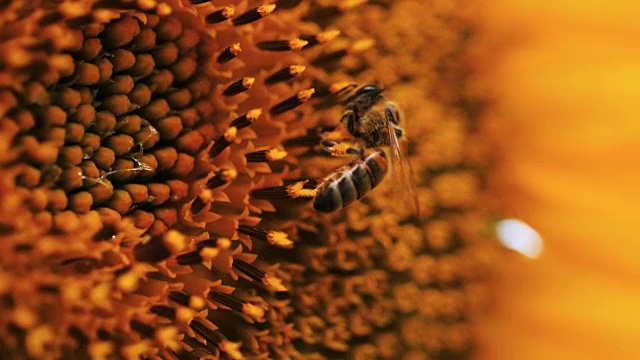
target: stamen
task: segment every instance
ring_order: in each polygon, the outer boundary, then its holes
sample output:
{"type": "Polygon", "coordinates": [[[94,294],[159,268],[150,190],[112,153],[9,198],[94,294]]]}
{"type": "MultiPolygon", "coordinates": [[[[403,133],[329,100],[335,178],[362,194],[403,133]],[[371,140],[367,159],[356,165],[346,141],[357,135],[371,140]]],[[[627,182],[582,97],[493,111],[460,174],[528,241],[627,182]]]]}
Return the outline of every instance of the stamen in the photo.
{"type": "Polygon", "coordinates": [[[223,91],[223,95],[228,97],[236,95],[241,93],[251,88],[256,79],[252,77],[245,77],[245,78],[238,80],[234,82],[230,85],[223,91]]]}
{"type": "Polygon", "coordinates": [[[234,44],[224,49],[220,54],[217,59],[217,62],[221,64],[229,61],[233,59],[242,51],[239,43],[234,43],[234,44]]]}
{"type": "Polygon", "coordinates": [[[305,102],[309,100],[315,92],[315,89],[311,88],[311,89],[301,91],[297,94],[277,104],[270,109],[271,115],[278,115],[295,108],[301,105],[305,102]]]}
{"type": "Polygon", "coordinates": [[[213,247],[213,248],[217,247],[218,242],[217,239],[206,239],[208,240],[204,240],[197,243],[196,246],[197,249],[201,249],[207,247],[213,247]]]}
{"type": "Polygon", "coordinates": [[[172,291],[170,292],[169,293],[169,299],[183,306],[189,307],[190,296],[191,297],[188,293],[181,291],[172,291]]]}
{"type": "Polygon", "coordinates": [[[291,185],[285,186],[280,186],[268,187],[257,189],[251,191],[251,196],[260,199],[270,200],[287,199],[293,199],[301,197],[311,197],[315,196],[316,188],[309,188],[308,181],[300,181],[291,185]]]}
{"type": "Polygon", "coordinates": [[[257,282],[262,283],[268,278],[268,274],[264,271],[246,262],[236,258],[234,258],[232,263],[232,267],[247,276],[251,279],[257,282]]]}
{"type": "Polygon", "coordinates": [[[207,182],[206,187],[209,189],[213,189],[223,185],[233,180],[237,177],[237,170],[233,169],[222,169],[213,177],[207,182]]]}
{"type": "Polygon", "coordinates": [[[239,130],[244,128],[250,125],[259,118],[262,112],[262,109],[258,108],[257,109],[253,109],[233,120],[229,126],[234,127],[239,130]]]}
{"type": "Polygon", "coordinates": [[[211,300],[216,302],[231,309],[242,313],[248,316],[257,321],[263,321],[265,313],[264,309],[258,306],[252,304],[246,301],[238,299],[232,295],[220,292],[210,292],[209,296],[211,300]]]}
{"type": "Polygon", "coordinates": [[[317,57],[311,61],[311,64],[318,66],[323,65],[329,63],[335,62],[348,55],[348,53],[347,49],[342,49],[331,52],[322,54],[317,57]]]}
{"type": "Polygon", "coordinates": [[[129,323],[132,329],[140,334],[144,337],[150,338],[154,336],[155,332],[155,329],[149,325],[137,320],[133,319],[129,323]]]}
{"type": "Polygon", "coordinates": [[[203,259],[202,258],[199,253],[199,251],[192,251],[187,253],[180,255],[176,257],[176,262],[180,265],[195,265],[201,263],[203,259]]]}
{"type": "Polygon", "coordinates": [[[287,234],[283,232],[278,231],[268,230],[262,228],[246,225],[239,225],[238,230],[239,233],[258,239],[268,242],[269,244],[281,247],[286,248],[293,246],[293,242],[289,239],[287,234]]]}
{"type": "Polygon", "coordinates": [[[335,38],[340,34],[340,30],[331,30],[323,32],[314,35],[302,36],[302,40],[308,41],[307,48],[315,46],[319,44],[323,44],[335,38]]]}
{"type": "Polygon", "coordinates": [[[275,148],[270,150],[262,150],[246,154],[245,156],[248,162],[266,162],[280,160],[284,158],[287,154],[287,152],[275,148]]]}
{"type": "Polygon", "coordinates": [[[237,127],[230,127],[225,133],[225,134],[219,137],[214,143],[209,153],[209,157],[212,159],[218,155],[231,144],[232,141],[234,141],[237,133],[237,127]]]}
{"type": "Polygon", "coordinates": [[[216,292],[212,291],[213,292],[209,292],[209,298],[214,301],[222,305],[242,313],[242,309],[245,302],[229,294],[224,293],[220,292],[216,292]]]}
{"type": "Polygon", "coordinates": [[[209,14],[205,17],[205,22],[209,24],[214,24],[222,22],[232,17],[235,13],[235,8],[230,6],[228,6],[209,14]]]}
{"type": "Polygon", "coordinates": [[[301,65],[294,65],[292,66],[286,67],[274,73],[265,79],[265,84],[270,85],[275,84],[281,82],[290,80],[300,75],[306,68],[305,66],[301,65]]]}
{"type": "Polygon", "coordinates": [[[290,40],[276,40],[260,42],[257,43],[258,48],[265,51],[299,51],[308,44],[308,41],[298,38],[290,40]]]}
{"type": "Polygon", "coordinates": [[[153,305],[151,308],[151,312],[159,316],[172,320],[174,320],[176,316],[176,309],[172,307],[164,305],[153,305]]]}
{"type": "Polygon", "coordinates": [[[231,122],[230,127],[225,133],[225,134],[217,139],[212,147],[209,154],[210,158],[213,158],[222,152],[231,142],[235,140],[237,133],[237,131],[250,125],[261,115],[263,109],[257,108],[258,109],[253,109],[235,119],[231,122]]]}
{"type": "Polygon", "coordinates": [[[218,341],[214,336],[215,334],[203,324],[195,320],[191,322],[189,326],[199,335],[203,338],[204,338],[207,343],[212,345],[216,347],[218,347],[218,341]]]}
{"type": "Polygon", "coordinates": [[[276,6],[275,4],[265,4],[252,9],[251,9],[235,18],[232,21],[234,26],[238,26],[248,24],[255,21],[267,16],[275,10],[276,6]]]}
{"type": "Polygon", "coordinates": [[[173,230],[166,233],[162,236],[155,237],[147,243],[139,245],[134,249],[134,252],[136,260],[145,262],[154,263],[159,262],[182,250],[186,245],[186,237],[180,232],[173,230]]]}

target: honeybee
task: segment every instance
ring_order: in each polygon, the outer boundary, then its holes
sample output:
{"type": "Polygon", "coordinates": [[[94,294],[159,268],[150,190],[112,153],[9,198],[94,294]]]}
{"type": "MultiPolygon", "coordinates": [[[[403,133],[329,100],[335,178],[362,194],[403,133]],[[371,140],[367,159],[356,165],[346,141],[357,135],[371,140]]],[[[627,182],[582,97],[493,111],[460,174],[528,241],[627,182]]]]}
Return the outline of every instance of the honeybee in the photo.
{"type": "MultiPolygon", "coordinates": [[[[364,197],[383,180],[390,167],[402,183],[393,185],[409,192],[415,212],[419,214],[414,177],[408,160],[402,157],[399,139],[405,134],[400,125],[400,114],[395,104],[389,101],[382,103],[383,88],[374,84],[367,84],[355,90],[344,99],[345,110],[341,118],[339,129],[321,141],[322,148],[334,155],[357,155],[358,158],[339,168],[322,180],[315,190],[312,207],[319,212],[334,212],[364,197]],[[348,135],[346,139],[341,139],[334,133],[344,133],[345,128],[348,135]],[[389,147],[390,161],[388,159],[383,147],[389,147]]],[[[349,90],[349,86],[338,93],[349,90]]],[[[352,91],[354,86],[350,86],[352,91]]]]}

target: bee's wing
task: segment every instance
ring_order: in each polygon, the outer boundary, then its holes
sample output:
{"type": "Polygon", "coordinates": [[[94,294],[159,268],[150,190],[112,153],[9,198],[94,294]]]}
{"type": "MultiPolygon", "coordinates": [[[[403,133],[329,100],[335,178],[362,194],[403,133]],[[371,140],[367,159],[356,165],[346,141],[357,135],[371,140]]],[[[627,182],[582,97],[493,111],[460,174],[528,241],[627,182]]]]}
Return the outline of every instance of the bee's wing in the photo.
{"type": "Polygon", "coordinates": [[[421,217],[420,207],[415,176],[407,155],[403,151],[393,125],[392,121],[386,121],[388,134],[390,139],[390,170],[392,181],[392,191],[396,191],[401,193],[400,197],[405,205],[410,207],[416,216],[421,217]]]}

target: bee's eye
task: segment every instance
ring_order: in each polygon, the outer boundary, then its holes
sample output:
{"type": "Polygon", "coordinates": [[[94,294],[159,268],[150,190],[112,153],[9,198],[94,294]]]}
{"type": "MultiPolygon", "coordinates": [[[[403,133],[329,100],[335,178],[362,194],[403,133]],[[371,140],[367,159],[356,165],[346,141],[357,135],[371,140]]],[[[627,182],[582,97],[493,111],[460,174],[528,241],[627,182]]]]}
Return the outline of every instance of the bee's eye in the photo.
{"type": "Polygon", "coordinates": [[[394,131],[397,137],[400,138],[402,137],[403,133],[403,131],[401,129],[397,128],[395,128],[394,131]]]}
{"type": "Polygon", "coordinates": [[[360,95],[378,92],[381,90],[376,86],[374,85],[365,85],[360,89],[358,90],[357,95],[360,95]]]}

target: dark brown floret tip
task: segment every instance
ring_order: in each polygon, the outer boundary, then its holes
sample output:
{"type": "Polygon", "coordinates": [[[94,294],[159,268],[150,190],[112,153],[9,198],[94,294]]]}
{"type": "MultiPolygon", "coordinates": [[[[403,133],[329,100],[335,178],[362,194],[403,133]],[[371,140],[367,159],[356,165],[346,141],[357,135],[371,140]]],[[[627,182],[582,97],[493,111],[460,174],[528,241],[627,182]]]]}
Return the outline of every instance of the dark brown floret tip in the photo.
{"type": "Polygon", "coordinates": [[[277,104],[270,109],[271,115],[278,115],[290,110],[294,109],[310,99],[313,95],[315,93],[315,89],[311,88],[311,89],[301,91],[297,94],[277,104]]]}
{"type": "Polygon", "coordinates": [[[293,66],[286,67],[274,73],[269,76],[264,80],[265,84],[270,85],[290,80],[295,78],[301,74],[306,68],[305,66],[301,65],[291,65],[293,66]]]}
{"type": "Polygon", "coordinates": [[[276,6],[275,4],[265,4],[252,9],[251,9],[235,18],[232,21],[234,26],[238,26],[248,24],[252,22],[256,21],[270,14],[275,10],[276,6]]]}
{"type": "Polygon", "coordinates": [[[270,150],[262,150],[249,153],[244,156],[248,162],[267,162],[280,160],[284,158],[287,154],[287,152],[275,148],[270,150]]]}
{"type": "Polygon", "coordinates": [[[235,58],[241,51],[240,44],[238,43],[234,43],[234,44],[226,48],[221,52],[217,58],[217,62],[221,64],[225,63],[235,58]]]}
{"type": "Polygon", "coordinates": [[[269,244],[281,247],[288,248],[293,246],[293,242],[289,239],[287,234],[283,232],[279,231],[268,230],[258,227],[246,225],[239,225],[238,229],[238,233],[249,236],[253,238],[268,242],[269,244]]]}
{"type": "Polygon", "coordinates": [[[287,51],[296,51],[300,50],[305,47],[308,43],[308,41],[301,39],[297,38],[290,40],[276,40],[260,42],[257,43],[258,48],[265,51],[274,51],[278,52],[287,51]]]}
{"type": "Polygon", "coordinates": [[[228,97],[236,95],[250,89],[255,81],[255,78],[251,77],[246,77],[236,81],[231,84],[223,91],[223,95],[228,97]]]}
{"type": "Polygon", "coordinates": [[[222,22],[229,19],[230,18],[235,14],[235,8],[230,6],[228,6],[223,8],[209,14],[205,16],[205,21],[209,24],[214,24],[222,22]]]}

